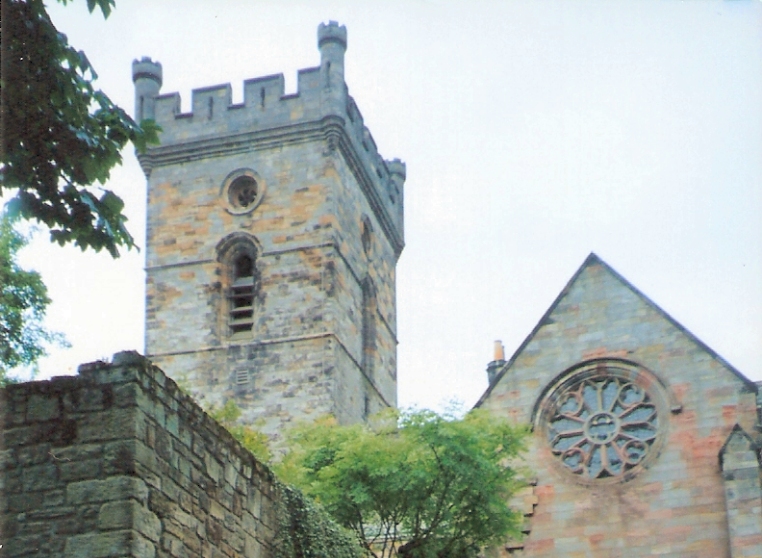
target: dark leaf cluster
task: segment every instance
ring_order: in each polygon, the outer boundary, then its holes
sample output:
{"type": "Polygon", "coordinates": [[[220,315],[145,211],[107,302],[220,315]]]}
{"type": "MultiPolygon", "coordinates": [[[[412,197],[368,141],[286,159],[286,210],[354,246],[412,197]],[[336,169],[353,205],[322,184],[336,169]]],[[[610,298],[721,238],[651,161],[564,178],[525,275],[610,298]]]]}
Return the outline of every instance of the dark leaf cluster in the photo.
{"type": "MultiPolygon", "coordinates": [[[[157,140],[157,128],[151,120],[137,124],[92,83],[97,77],[85,53],[70,46],[65,35],[55,28],[41,0],[7,0],[2,3],[2,65],[1,82],[2,137],[0,194],[7,190],[16,194],[9,204],[9,211],[26,219],[35,219],[50,227],[51,239],[63,245],[72,242],[83,249],[106,250],[116,258],[119,246],[134,247],[134,240],[126,228],[122,200],[111,191],[91,188],[94,183],[105,184],[112,168],[121,162],[120,150],[131,140],[139,151],[157,140]]],[[[106,18],[110,13],[115,0],[87,0],[89,11],[99,7],[106,18]]]]}
{"type": "Polygon", "coordinates": [[[317,506],[296,489],[280,484],[277,508],[277,525],[274,544],[274,558],[361,558],[365,555],[353,532],[348,531],[332,521],[326,512],[317,506]]]}
{"type": "Polygon", "coordinates": [[[269,447],[269,439],[265,434],[250,426],[245,424],[241,424],[238,420],[242,412],[240,408],[233,399],[229,399],[223,407],[214,407],[208,410],[210,416],[228,430],[231,434],[241,445],[255,456],[259,460],[264,463],[268,463],[272,459],[272,454],[269,447]]]}

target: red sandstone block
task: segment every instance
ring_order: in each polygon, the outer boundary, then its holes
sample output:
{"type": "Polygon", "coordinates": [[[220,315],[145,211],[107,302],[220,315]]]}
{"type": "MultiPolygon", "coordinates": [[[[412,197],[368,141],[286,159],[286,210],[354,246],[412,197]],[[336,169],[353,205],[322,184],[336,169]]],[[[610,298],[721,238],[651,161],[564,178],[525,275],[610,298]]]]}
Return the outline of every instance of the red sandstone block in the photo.
{"type": "Polygon", "coordinates": [[[555,542],[553,538],[547,538],[545,539],[537,540],[533,541],[529,539],[524,547],[530,556],[534,552],[544,552],[555,548],[555,542]]]}

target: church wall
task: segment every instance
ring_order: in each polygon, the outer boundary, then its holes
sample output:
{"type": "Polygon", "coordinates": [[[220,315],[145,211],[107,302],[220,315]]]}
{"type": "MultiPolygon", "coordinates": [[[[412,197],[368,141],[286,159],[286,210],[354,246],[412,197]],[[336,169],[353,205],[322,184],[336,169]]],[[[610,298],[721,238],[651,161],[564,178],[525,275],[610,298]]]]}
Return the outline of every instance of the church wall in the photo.
{"type": "Polygon", "coordinates": [[[720,463],[725,487],[728,529],[730,534],[730,542],[731,558],[738,558],[762,555],[762,480],[760,472],[759,450],[752,437],[739,427],[735,427],[733,432],[724,445],[720,453],[720,463]]]}
{"type": "Polygon", "coordinates": [[[382,393],[363,373],[358,373],[361,368],[360,363],[353,359],[342,344],[335,341],[332,345],[334,362],[336,362],[334,390],[334,399],[336,403],[332,412],[340,424],[351,424],[365,420],[368,416],[394,405],[389,399],[388,393],[382,393]]]}
{"type": "Polygon", "coordinates": [[[736,423],[752,433],[757,420],[754,387],[731,371],[724,363],[600,265],[588,265],[562,294],[555,308],[546,316],[481,404],[522,423],[533,422],[534,427],[526,462],[538,481],[534,491],[538,499],[522,555],[535,557],[694,556],[730,557],[724,486],[717,455],[736,423]],[[535,406],[560,374],[576,364],[593,359],[621,359],[644,368],[657,380],[656,390],[663,393],[665,405],[659,414],[660,433],[653,447],[656,457],[625,479],[585,482],[552,454],[542,419],[542,409],[535,406]]]}
{"type": "MultiPolygon", "coordinates": [[[[342,344],[345,355],[338,355],[346,365],[337,364],[337,368],[347,372],[339,382],[350,382],[352,386],[357,382],[349,378],[355,371],[375,385],[374,391],[379,391],[386,406],[396,406],[396,338],[384,320],[383,310],[377,306],[372,312],[373,347],[371,357],[372,363],[363,369],[363,290],[356,274],[343,257],[335,257],[334,290],[332,294],[336,305],[335,329],[337,337],[342,344]]],[[[374,272],[367,272],[373,278],[374,272]]]]}
{"type": "MultiPolygon", "coordinates": [[[[273,416],[312,416],[311,407],[319,408],[321,414],[332,410],[320,397],[314,397],[310,405],[296,405],[287,413],[279,409],[292,407],[279,400],[285,394],[292,394],[299,379],[327,374],[321,364],[324,359],[309,338],[300,344],[298,339],[322,336],[333,329],[329,291],[332,279],[328,264],[332,249],[331,189],[322,176],[323,157],[313,145],[301,144],[226,157],[205,159],[180,166],[161,167],[153,171],[149,193],[149,236],[147,292],[147,350],[174,378],[185,378],[191,390],[200,398],[217,403],[234,394],[245,413],[255,403],[262,406],[268,430],[274,430],[273,416]],[[260,244],[256,262],[259,284],[252,332],[228,334],[225,293],[225,271],[217,258],[216,246],[228,233],[238,230],[254,235],[260,244]],[[220,195],[225,176],[240,167],[252,168],[261,175],[267,189],[262,202],[250,215],[230,215],[220,195]],[[249,386],[263,387],[263,391],[255,397],[235,383],[240,371],[247,366],[252,380],[249,386]],[[230,356],[246,352],[246,358],[230,356]],[[219,369],[228,371],[221,379],[219,369]],[[274,390],[273,381],[282,387],[274,390]]],[[[305,390],[327,389],[328,381],[305,382],[305,390]]]]}
{"type": "Polygon", "coordinates": [[[333,411],[334,406],[332,394],[336,380],[336,372],[330,359],[331,336],[304,340],[260,345],[243,345],[228,350],[228,370],[251,370],[248,383],[233,383],[236,400],[242,410],[242,421],[269,435],[276,442],[281,441],[286,429],[301,421],[312,421],[333,411]]]}
{"type": "Polygon", "coordinates": [[[311,421],[334,410],[332,396],[338,376],[332,362],[332,336],[326,335],[302,340],[286,340],[252,344],[239,344],[196,353],[189,353],[152,359],[160,367],[168,366],[177,371],[176,381],[183,387],[187,386],[194,392],[199,403],[207,409],[221,406],[229,399],[233,398],[242,411],[240,420],[267,434],[276,443],[281,440],[286,429],[297,421],[311,421]]]}
{"type": "Polygon", "coordinates": [[[325,161],[322,155],[322,142],[309,142],[282,147],[249,151],[241,154],[204,158],[156,168],[151,173],[148,202],[148,216],[147,263],[149,267],[216,258],[215,246],[226,235],[236,230],[244,230],[256,236],[269,251],[299,248],[305,245],[305,241],[314,244],[330,241],[330,234],[323,234],[324,229],[330,229],[329,196],[323,174],[325,161]],[[227,210],[228,205],[222,194],[223,182],[231,172],[242,168],[250,168],[259,174],[266,188],[262,201],[250,214],[234,215],[227,210]]]}
{"type": "Polygon", "coordinates": [[[332,247],[319,247],[276,253],[265,253],[256,261],[259,277],[252,331],[230,335],[228,331],[225,296],[217,261],[186,266],[176,266],[154,270],[147,279],[147,328],[163,332],[159,335],[147,334],[147,348],[150,354],[158,356],[253,341],[265,342],[274,339],[325,333],[332,330],[335,317],[329,297],[332,279],[328,263],[332,258],[332,247]]]}
{"type": "Polygon", "coordinates": [[[154,270],[148,274],[146,281],[146,351],[152,354],[162,355],[204,348],[219,346],[227,324],[220,312],[225,299],[219,282],[215,264],[208,262],[189,265],[168,267],[154,270]],[[166,333],[160,336],[154,335],[155,331],[162,331],[166,333]]]}
{"type": "Polygon", "coordinates": [[[335,212],[337,256],[335,260],[335,291],[333,295],[337,303],[336,334],[358,364],[363,362],[362,332],[363,324],[363,281],[371,281],[375,304],[372,313],[372,363],[366,371],[366,379],[372,382],[380,393],[385,404],[396,406],[396,282],[395,269],[397,258],[392,244],[374,214],[356,179],[343,159],[339,159],[336,165],[337,178],[335,182],[336,200],[335,212]],[[370,240],[367,251],[362,241],[364,218],[370,230],[370,240]]]}
{"type": "Polygon", "coordinates": [[[396,335],[396,291],[395,270],[397,259],[393,246],[375,215],[367,199],[347,164],[342,159],[337,166],[336,195],[336,231],[337,245],[350,269],[350,273],[359,281],[369,276],[375,286],[379,313],[385,322],[388,332],[396,335]],[[361,239],[362,235],[363,217],[367,218],[371,230],[369,251],[365,252],[361,239]]]}

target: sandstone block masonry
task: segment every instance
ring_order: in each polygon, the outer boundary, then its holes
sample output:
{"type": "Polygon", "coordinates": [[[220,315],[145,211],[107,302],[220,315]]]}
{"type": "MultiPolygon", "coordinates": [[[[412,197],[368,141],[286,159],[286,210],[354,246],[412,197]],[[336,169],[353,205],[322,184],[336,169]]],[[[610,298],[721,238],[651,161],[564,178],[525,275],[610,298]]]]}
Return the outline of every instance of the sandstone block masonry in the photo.
{"type": "Polygon", "coordinates": [[[78,377],[61,377],[46,381],[12,385],[0,390],[0,408],[3,420],[0,447],[0,553],[1,557],[175,557],[200,556],[265,558],[272,555],[281,492],[270,471],[245,450],[156,367],[136,353],[118,353],[111,364],[99,362],[81,366],[78,377]]]}
{"type": "Polygon", "coordinates": [[[533,505],[526,508],[528,536],[522,541],[497,550],[493,556],[608,558],[653,556],[713,558],[762,557],[762,491],[760,486],[758,387],[732,367],[592,253],[522,345],[491,379],[490,387],[478,404],[533,428],[526,464],[536,477],[533,505]]]}
{"type": "Polygon", "coordinates": [[[179,94],[159,95],[164,76],[161,65],[146,58],[133,63],[137,118],[154,118],[162,128],[161,144],[138,157],[148,178],[146,348],[148,356],[209,406],[235,397],[247,420],[277,438],[286,422],[332,413],[344,424],[358,421],[381,408],[396,405],[396,263],[404,245],[403,212],[405,164],[381,157],[343,78],[347,29],[333,22],[318,27],[320,66],[299,71],[297,94],[285,95],[283,75],[246,80],[242,104],[232,104],[229,84],[193,90],[189,112],[181,112],[179,94]],[[243,254],[253,262],[249,299],[237,298],[238,260],[243,254]]]}

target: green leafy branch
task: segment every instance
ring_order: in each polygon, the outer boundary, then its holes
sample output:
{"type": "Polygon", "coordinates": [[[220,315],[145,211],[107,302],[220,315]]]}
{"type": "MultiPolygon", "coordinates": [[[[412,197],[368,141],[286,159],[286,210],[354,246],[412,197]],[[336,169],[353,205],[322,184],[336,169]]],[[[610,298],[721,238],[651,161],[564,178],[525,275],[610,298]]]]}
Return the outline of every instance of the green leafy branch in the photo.
{"type": "Polygon", "coordinates": [[[38,359],[47,354],[47,347],[51,345],[68,346],[66,339],[61,333],[49,331],[42,325],[50,299],[39,272],[21,269],[16,260],[18,252],[27,244],[27,238],[16,230],[12,219],[5,213],[0,213],[0,386],[12,381],[7,374],[14,368],[25,366],[34,366],[38,359]]]}
{"type": "MultiPolygon", "coordinates": [[[[55,28],[41,0],[9,0],[2,5],[3,27],[1,89],[3,127],[0,175],[0,195],[5,190],[15,191],[15,196],[7,205],[12,214],[42,222],[50,229],[51,239],[62,245],[71,242],[83,249],[106,250],[114,257],[119,257],[118,246],[135,247],[134,240],[126,228],[123,201],[113,192],[100,188],[99,195],[88,188],[96,183],[105,184],[113,167],[122,162],[121,151],[129,141],[140,151],[158,141],[158,126],[152,121],[135,122],[104,93],[93,86],[97,76],[85,53],[70,46],[66,37],[55,28]]],[[[107,18],[115,0],[87,0],[87,7],[92,12],[97,6],[107,18]]]]}

